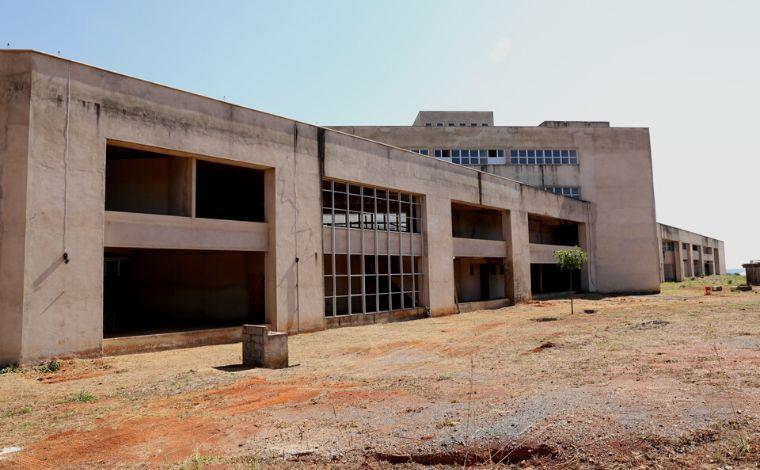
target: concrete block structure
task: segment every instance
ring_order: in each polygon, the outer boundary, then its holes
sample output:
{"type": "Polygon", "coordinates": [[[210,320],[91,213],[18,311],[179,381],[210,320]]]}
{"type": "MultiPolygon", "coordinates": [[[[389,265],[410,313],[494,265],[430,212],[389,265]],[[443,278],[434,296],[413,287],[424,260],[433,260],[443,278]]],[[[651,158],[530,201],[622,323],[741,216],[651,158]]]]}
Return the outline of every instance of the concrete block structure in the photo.
{"type": "Polygon", "coordinates": [[[658,223],[658,243],[661,247],[660,256],[660,274],[662,282],[677,282],[688,278],[719,274],[726,274],[724,243],[723,241],[667,225],[658,223]]]}
{"type": "Polygon", "coordinates": [[[53,356],[94,355],[241,339],[241,324],[265,324],[271,331],[295,333],[346,325],[450,314],[481,306],[495,307],[528,300],[534,295],[566,289],[566,276],[559,277],[552,256],[557,248],[579,245],[590,255],[577,281],[586,291],[604,293],[658,292],[660,276],[658,231],[655,218],[648,130],[611,127],[602,123],[546,123],[538,127],[495,127],[490,113],[439,114],[443,127],[421,114],[420,125],[402,128],[329,129],[253,110],[37,52],[0,50],[0,363],[34,361],[53,356]],[[426,149],[460,149],[458,156],[420,155],[424,142],[419,135],[452,140],[426,149]],[[521,163],[522,154],[534,159],[538,148],[544,160],[521,163]]]}
{"type": "Polygon", "coordinates": [[[268,326],[264,325],[243,325],[242,330],[242,344],[243,366],[260,367],[276,369],[288,367],[288,337],[287,333],[277,332],[270,332],[268,326]]]}

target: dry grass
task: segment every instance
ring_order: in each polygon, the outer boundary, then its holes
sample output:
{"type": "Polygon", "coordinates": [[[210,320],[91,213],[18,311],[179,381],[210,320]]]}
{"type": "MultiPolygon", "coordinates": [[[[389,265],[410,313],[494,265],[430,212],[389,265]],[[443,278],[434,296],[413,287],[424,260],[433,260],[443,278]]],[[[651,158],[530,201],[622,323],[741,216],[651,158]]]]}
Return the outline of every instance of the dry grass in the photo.
{"type": "Polygon", "coordinates": [[[576,300],[577,310],[596,309],[595,315],[570,314],[568,301],[539,302],[495,311],[479,312],[400,323],[332,330],[290,337],[291,368],[276,371],[224,369],[240,362],[240,344],[85,360],[61,361],[58,372],[31,369],[0,375],[0,448],[19,445],[25,449],[1,462],[21,467],[64,462],[73,466],[168,465],[186,468],[269,464],[355,466],[368,461],[384,465],[407,454],[413,462],[487,462],[490,454],[511,462],[526,459],[548,466],[634,466],[747,465],[757,459],[760,398],[760,295],[754,292],[702,295],[698,283],[664,287],[663,295],[576,300]],[[70,401],[82,391],[98,399],[70,401]],[[548,316],[555,321],[535,321],[548,316]]]}

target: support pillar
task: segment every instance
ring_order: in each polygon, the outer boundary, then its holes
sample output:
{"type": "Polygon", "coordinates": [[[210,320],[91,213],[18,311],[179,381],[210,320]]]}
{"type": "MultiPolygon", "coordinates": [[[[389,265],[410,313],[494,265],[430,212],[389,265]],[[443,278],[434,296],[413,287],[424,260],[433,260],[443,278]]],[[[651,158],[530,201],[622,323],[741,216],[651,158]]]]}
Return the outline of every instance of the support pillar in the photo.
{"type": "Polygon", "coordinates": [[[513,304],[527,301],[531,299],[531,281],[528,213],[524,211],[511,210],[503,212],[503,223],[504,237],[507,247],[506,263],[507,279],[506,293],[513,304]]]}
{"type": "Polygon", "coordinates": [[[424,276],[426,288],[423,297],[425,303],[429,308],[432,316],[446,315],[456,313],[452,229],[451,200],[447,198],[439,198],[427,196],[424,202],[425,253],[424,264],[424,276]]]}

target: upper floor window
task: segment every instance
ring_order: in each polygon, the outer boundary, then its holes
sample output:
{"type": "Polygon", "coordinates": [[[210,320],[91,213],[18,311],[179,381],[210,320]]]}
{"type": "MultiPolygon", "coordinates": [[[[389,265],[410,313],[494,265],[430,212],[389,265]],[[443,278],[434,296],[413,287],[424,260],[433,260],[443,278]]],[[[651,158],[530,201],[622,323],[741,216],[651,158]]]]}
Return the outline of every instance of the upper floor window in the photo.
{"type": "Polygon", "coordinates": [[[410,149],[411,152],[414,152],[423,155],[429,155],[429,149],[410,149]]]}
{"type": "Polygon", "coordinates": [[[544,187],[544,190],[551,192],[558,195],[561,195],[577,199],[580,199],[580,187],[564,187],[552,186],[544,187]]]}
{"type": "Polygon", "coordinates": [[[424,126],[428,127],[432,127],[432,123],[429,122],[424,124],[426,125],[424,126]]]}
{"type": "Polygon", "coordinates": [[[412,232],[417,233],[421,232],[420,222],[421,214],[420,197],[412,194],[368,187],[329,180],[323,180],[322,201],[323,225],[345,228],[399,232],[412,232]]]}
{"type": "Polygon", "coordinates": [[[506,163],[505,152],[503,149],[434,149],[434,157],[441,159],[454,163],[465,165],[497,165],[506,163]]]}
{"type": "Polygon", "coordinates": [[[521,149],[510,149],[510,163],[514,164],[533,165],[548,165],[571,164],[578,164],[578,154],[576,150],[561,149],[557,150],[521,149]]]}

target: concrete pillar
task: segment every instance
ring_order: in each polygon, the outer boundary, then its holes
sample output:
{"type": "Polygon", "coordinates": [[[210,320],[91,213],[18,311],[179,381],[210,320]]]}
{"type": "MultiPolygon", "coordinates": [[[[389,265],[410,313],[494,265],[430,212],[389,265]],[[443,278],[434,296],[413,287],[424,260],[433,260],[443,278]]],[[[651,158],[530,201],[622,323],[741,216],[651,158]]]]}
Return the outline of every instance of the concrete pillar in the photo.
{"type": "Polygon", "coordinates": [[[682,245],[680,241],[674,241],[674,257],[675,279],[678,283],[683,280],[683,265],[681,249],[682,245]]]}
{"type": "Polygon", "coordinates": [[[704,277],[705,273],[704,266],[705,262],[704,257],[704,247],[700,244],[698,254],[699,252],[699,275],[704,277]]]}
{"type": "Polygon", "coordinates": [[[31,73],[21,73],[25,65],[21,62],[15,63],[8,61],[0,73],[0,90],[17,90],[11,93],[0,93],[0,121],[3,127],[3,145],[0,145],[0,189],[0,245],[0,367],[5,364],[19,362],[22,354],[22,330],[24,306],[25,250],[25,237],[27,222],[27,184],[29,145],[29,126],[31,83],[31,73]]]}
{"type": "Polygon", "coordinates": [[[583,251],[587,253],[588,260],[581,270],[581,290],[588,292],[594,292],[596,289],[594,280],[593,269],[594,258],[591,249],[589,228],[588,224],[578,224],[579,238],[579,246],[583,251]]]}
{"type": "Polygon", "coordinates": [[[693,258],[692,254],[693,252],[691,244],[686,244],[686,248],[688,271],[688,277],[693,277],[695,276],[693,266],[693,258]]]}
{"type": "Polygon", "coordinates": [[[451,200],[447,198],[428,197],[424,201],[424,221],[425,239],[424,276],[426,288],[423,298],[433,316],[450,314],[456,312],[454,292],[455,292],[451,211],[451,200]]]}
{"type": "Polygon", "coordinates": [[[506,267],[507,271],[507,287],[506,292],[511,302],[516,303],[527,301],[531,299],[531,281],[528,215],[526,211],[512,210],[504,213],[503,218],[504,239],[507,245],[506,267]]]}

